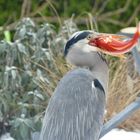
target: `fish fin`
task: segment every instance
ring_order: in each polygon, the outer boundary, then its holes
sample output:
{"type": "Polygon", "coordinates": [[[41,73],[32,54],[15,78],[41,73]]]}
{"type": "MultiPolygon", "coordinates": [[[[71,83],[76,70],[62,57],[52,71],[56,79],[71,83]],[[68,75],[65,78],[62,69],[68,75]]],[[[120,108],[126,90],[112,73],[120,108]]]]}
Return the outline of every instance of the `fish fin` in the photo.
{"type": "Polygon", "coordinates": [[[128,37],[123,35],[111,35],[112,38],[117,39],[128,39],[128,37]]]}
{"type": "Polygon", "coordinates": [[[115,56],[121,59],[126,59],[126,56],[123,54],[119,54],[121,55],[117,55],[115,56]]]}

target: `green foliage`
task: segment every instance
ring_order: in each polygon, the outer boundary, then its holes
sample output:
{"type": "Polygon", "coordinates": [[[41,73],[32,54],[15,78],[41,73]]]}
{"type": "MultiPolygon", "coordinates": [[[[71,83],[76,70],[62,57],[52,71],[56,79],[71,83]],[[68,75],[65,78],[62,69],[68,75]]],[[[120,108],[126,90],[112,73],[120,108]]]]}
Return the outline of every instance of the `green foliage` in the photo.
{"type": "Polygon", "coordinates": [[[42,119],[45,110],[48,103],[48,100],[53,92],[57,82],[63,74],[64,68],[61,66],[64,60],[63,59],[62,53],[64,45],[67,39],[71,34],[77,30],[76,25],[70,20],[66,21],[57,35],[55,31],[53,26],[45,22],[42,26],[37,26],[30,18],[25,18],[17,24],[13,42],[8,41],[4,40],[0,41],[0,95],[0,122],[7,123],[11,126],[11,131],[12,136],[18,140],[31,140],[31,134],[36,131],[40,131],[42,119]],[[62,67],[61,71],[60,69],[62,67]]]}
{"type": "Polygon", "coordinates": [[[56,6],[56,8],[59,14],[66,17],[70,17],[73,13],[74,14],[77,16],[86,11],[90,12],[92,8],[92,5],[90,3],[92,2],[89,0],[84,1],[76,0],[78,1],[72,0],[68,1],[60,0],[60,2],[56,2],[54,3],[56,6]]]}
{"type": "Polygon", "coordinates": [[[22,3],[22,1],[18,0],[9,1],[1,0],[0,1],[0,6],[1,4],[0,9],[0,14],[1,12],[0,17],[0,25],[2,25],[6,23],[9,17],[10,19],[11,20],[16,20],[18,16],[19,18],[20,14],[19,16],[20,13],[17,11],[20,11],[22,3]]]}
{"type": "Polygon", "coordinates": [[[7,41],[11,41],[11,35],[9,31],[4,31],[5,39],[7,41]]]}
{"type": "Polygon", "coordinates": [[[1,4],[0,11],[0,25],[4,27],[25,16],[28,17],[28,16],[33,18],[37,20],[38,22],[42,23],[42,21],[47,20],[48,20],[47,17],[49,17],[49,20],[59,26],[58,22],[61,22],[57,20],[58,16],[60,19],[67,18],[71,17],[74,13],[75,17],[75,18],[78,22],[79,26],[85,29],[87,28],[88,20],[91,20],[93,24],[96,20],[97,25],[98,25],[101,32],[116,32],[120,30],[120,28],[128,26],[135,26],[135,17],[140,18],[139,14],[140,10],[139,0],[123,0],[118,2],[118,0],[93,0],[95,1],[89,0],[84,1],[76,0],[53,0],[49,1],[41,0],[33,0],[25,1],[17,0],[5,2],[5,0],[0,0],[0,6],[1,4]],[[83,24],[83,20],[82,22],[80,18],[84,19],[84,26],[83,24]],[[28,12],[26,12],[26,9],[30,9],[29,10],[28,12]],[[89,12],[91,15],[91,17],[89,17],[89,12]],[[92,17],[94,19],[88,19],[92,17]]]}

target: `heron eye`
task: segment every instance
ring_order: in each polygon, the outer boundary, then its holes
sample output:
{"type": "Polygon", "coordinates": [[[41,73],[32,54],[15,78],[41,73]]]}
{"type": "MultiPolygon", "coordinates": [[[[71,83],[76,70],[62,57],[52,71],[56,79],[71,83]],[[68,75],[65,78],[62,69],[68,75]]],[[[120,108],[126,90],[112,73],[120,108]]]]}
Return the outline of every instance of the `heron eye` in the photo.
{"type": "Polygon", "coordinates": [[[88,41],[89,40],[93,37],[92,36],[91,34],[87,36],[88,41]]]}

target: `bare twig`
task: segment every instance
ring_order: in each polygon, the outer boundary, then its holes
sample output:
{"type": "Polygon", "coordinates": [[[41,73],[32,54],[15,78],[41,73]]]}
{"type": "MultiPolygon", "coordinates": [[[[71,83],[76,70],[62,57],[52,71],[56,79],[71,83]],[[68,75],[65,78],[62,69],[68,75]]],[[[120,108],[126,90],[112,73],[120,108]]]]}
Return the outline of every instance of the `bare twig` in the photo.
{"type": "Polygon", "coordinates": [[[114,11],[108,12],[104,14],[100,15],[100,18],[104,18],[105,19],[112,16],[120,14],[126,11],[128,8],[131,2],[131,0],[127,0],[124,6],[124,7],[121,8],[114,11]]]}
{"type": "Polygon", "coordinates": [[[107,5],[110,1],[111,0],[108,0],[104,1],[104,2],[101,7],[97,12],[96,15],[100,15],[104,10],[107,5]]]}
{"type": "Polygon", "coordinates": [[[56,9],[53,5],[49,0],[46,0],[46,1],[50,6],[55,13],[58,20],[60,26],[62,26],[62,23],[59,15],[56,9]]]}
{"type": "Polygon", "coordinates": [[[31,0],[24,0],[22,6],[21,10],[21,14],[20,18],[25,17],[23,16],[28,16],[30,12],[31,6],[31,0]]]}
{"type": "Polygon", "coordinates": [[[99,3],[100,1],[99,0],[95,0],[94,3],[94,5],[92,9],[92,13],[96,13],[96,12],[98,8],[99,3]]]}
{"type": "Polygon", "coordinates": [[[28,4],[26,10],[26,16],[28,16],[30,14],[31,10],[32,1],[30,0],[28,0],[28,4]]]}
{"type": "Polygon", "coordinates": [[[130,25],[137,16],[139,14],[140,10],[140,3],[136,8],[131,16],[127,22],[127,25],[130,25]]]}
{"type": "Polygon", "coordinates": [[[114,24],[114,25],[118,25],[124,27],[122,26],[126,26],[126,23],[122,22],[119,21],[111,18],[109,18],[103,22],[108,22],[114,24]]]}
{"type": "MultiPolygon", "coordinates": [[[[124,27],[125,26],[129,26],[134,20],[137,16],[140,10],[140,3],[136,8],[132,15],[131,16],[128,20],[127,22],[121,22],[117,20],[110,18],[112,17],[108,18],[106,18],[108,19],[104,21],[107,22],[117,25],[124,27]]],[[[100,18],[102,19],[99,18],[98,21],[102,20],[101,21],[104,19],[100,18]]]]}
{"type": "Polygon", "coordinates": [[[46,1],[44,4],[37,8],[34,12],[30,13],[30,15],[28,16],[33,17],[37,14],[42,12],[48,5],[48,3],[46,1]]]}

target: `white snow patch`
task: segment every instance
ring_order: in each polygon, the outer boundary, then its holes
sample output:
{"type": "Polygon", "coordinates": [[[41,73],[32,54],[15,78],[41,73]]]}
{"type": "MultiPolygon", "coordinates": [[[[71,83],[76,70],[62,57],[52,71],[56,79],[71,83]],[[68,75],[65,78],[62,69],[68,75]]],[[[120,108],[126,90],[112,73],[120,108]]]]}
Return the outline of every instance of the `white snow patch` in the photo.
{"type": "Polygon", "coordinates": [[[140,133],[132,132],[128,132],[124,130],[116,129],[114,129],[111,131],[99,140],[140,140],[140,133]]]}

